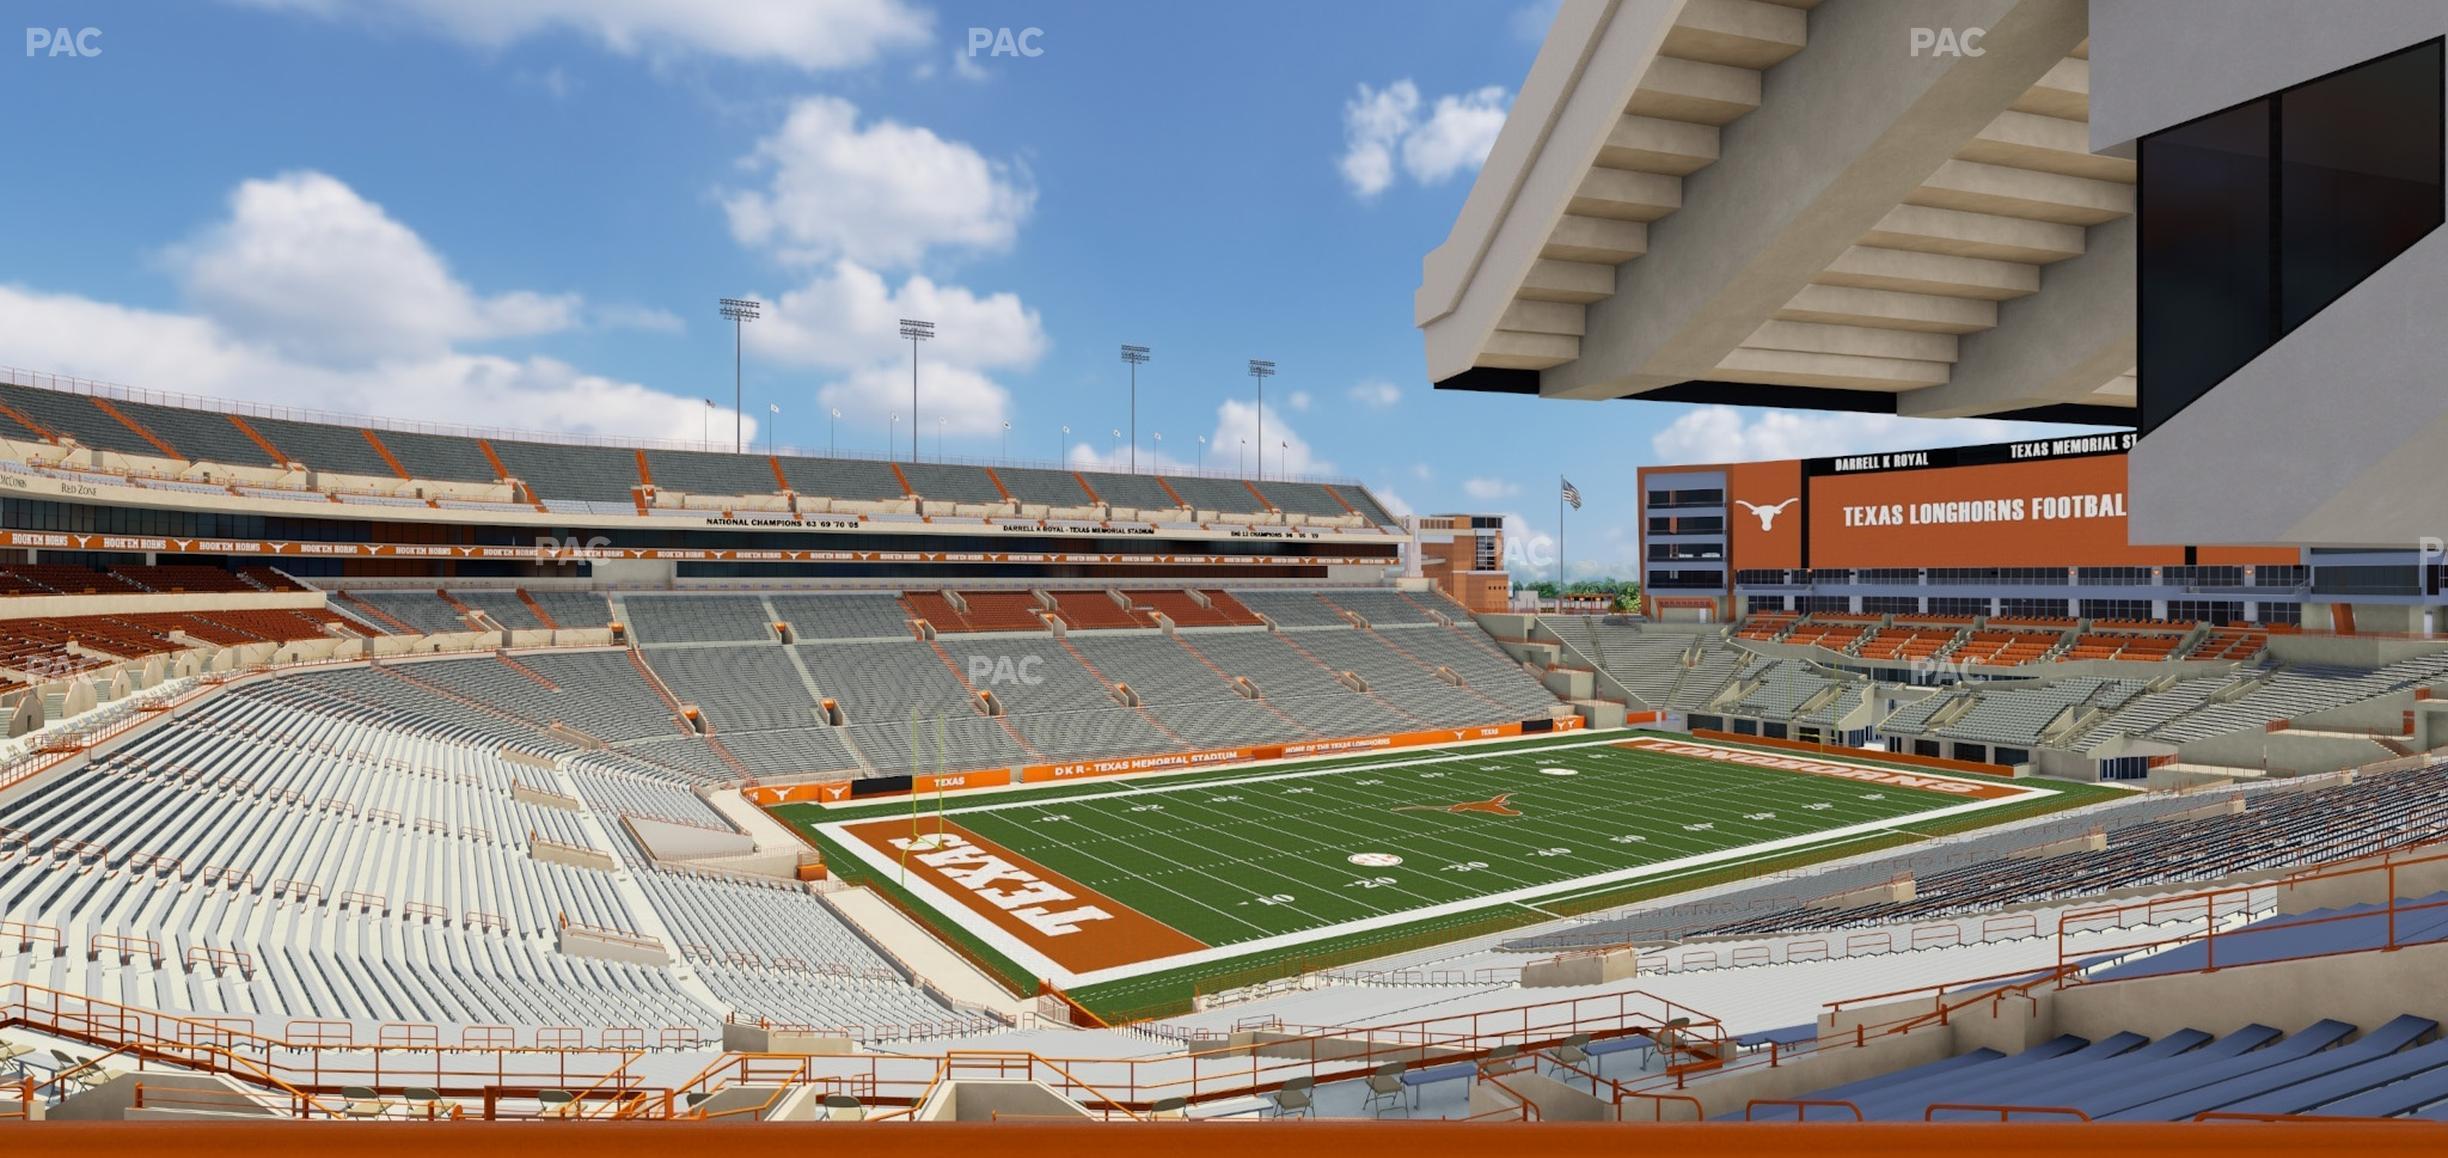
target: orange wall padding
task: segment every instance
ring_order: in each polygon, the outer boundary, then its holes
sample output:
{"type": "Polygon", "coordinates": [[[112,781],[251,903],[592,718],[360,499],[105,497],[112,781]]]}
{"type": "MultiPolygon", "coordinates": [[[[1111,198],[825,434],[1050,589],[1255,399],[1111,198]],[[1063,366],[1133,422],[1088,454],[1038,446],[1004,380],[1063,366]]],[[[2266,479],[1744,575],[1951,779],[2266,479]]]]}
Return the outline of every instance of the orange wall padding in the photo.
{"type": "Polygon", "coordinates": [[[1852,755],[1864,760],[1976,773],[1993,776],[2012,777],[2012,770],[2006,766],[1904,753],[1887,752],[1808,743],[1794,740],[1742,735],[1696,728],[1690,734],[1696,739],[1714,740],[1813,753],[1820,755],[1852,755]]]}
{"type": "Polygon", "coordinates": [[[1000,1158],[1147,1158],[1243,1158],[1255,1149],[1293,1158],[1395,1151],[1409,1158],[1482,1158],[1531,1143],[1556,1153],[1608,1153],[1637,1148],[1670,1153],[1760,1152],[1828,1158],[2063,1158],[2070,1154],[2147,1154],[2164,1158],[2298,1158],[2319,1154],[2435,1154],[2448,1145],[2448,1125],[2423,1122],[2313,1121],[2230,1124],[2080,1124],[1832,1123],[1753,1126],[1552,1122],[1506,1127],[1457,1123],[1294,1119],[1280,1122],[1098,1124],[1030,1123],[692,1123],[374,1122],[304,1126],[295,1122],[137,1123],[52,1122],[12,1125],[44,1152],[96,1158],[246,1158],[343,1146],[355,1158],[430,1158],[446,1149],[460,1158],[668,1158],[677,1151],[748,1154],[809,1145],[866,1158],[939,1158],[948,1153],[991,1153],[1000,1158]]]}

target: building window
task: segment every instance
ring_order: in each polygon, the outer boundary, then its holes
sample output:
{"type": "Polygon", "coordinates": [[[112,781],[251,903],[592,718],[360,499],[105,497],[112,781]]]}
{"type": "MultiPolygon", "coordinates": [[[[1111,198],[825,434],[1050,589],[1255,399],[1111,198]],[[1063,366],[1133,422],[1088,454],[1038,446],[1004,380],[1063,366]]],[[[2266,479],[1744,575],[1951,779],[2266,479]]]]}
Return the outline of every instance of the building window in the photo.
{"type": "Polygon", "coordinates": [[[2145,136],[2140,143],[2138,192],[2139,420],[2146,435],[2435,228],[2442,222],[2442,45],[2437,39],[2145,136]]]}
{"type": "MultiPolygon", "coordinates": [[[[2168,605],[2168,617],[2173,620],[2206,622],[2222,626],[2242,619],[2242,604],[2238,601],[2212,600],[2171,600],[2168,605]]],[[[2271,605],[2263,604],[2265,611],[2271,605]]]]}
{"type": "Polygon", "coordinates": [[[2416,595],[2422,593],[2422,577],[2418,567],[2410,565],[2321,565],[2314,572],[2311,587],[2314,594],[2333,595],[2416,595]]]}
{"type": "Polygon", "coordinates": [[[2079,601],[2079,613],[2083,618],[2125,620],[2146,620],[2152,618],[2152,601],[2144,600],[2087,599],[2079,601]]]}
{"type": "Polygon", "coordinates": [[[2151,583],[2151,570],[2145,567],[2086,567],[2077,569],[2077,583],[2087,586],[2143,586],[2151,583]]]}

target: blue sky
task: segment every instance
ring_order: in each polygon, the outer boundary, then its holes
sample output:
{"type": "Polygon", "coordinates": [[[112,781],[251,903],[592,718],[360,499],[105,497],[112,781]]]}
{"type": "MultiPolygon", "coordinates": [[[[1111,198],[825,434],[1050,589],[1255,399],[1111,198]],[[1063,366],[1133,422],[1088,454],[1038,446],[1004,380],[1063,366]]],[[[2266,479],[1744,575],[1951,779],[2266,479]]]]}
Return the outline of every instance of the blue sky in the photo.
{"type": "Polygon", "coordinates": [[[731,334],[714,299],[759,296],[768,317],[749,326],[744,411],[783,446],[882,449],[893,411],[908,416],[908,346],[892,332],[901,315],[936,319],[942,335],[922,353],[922,450],[966,457],[1011,457],[1102,464],[1127,416],[1121,342],[1153,347],[1139,390],[1140,461],[1194,462],[1230,469],[1254,422],[1247,358],[1277,361],[1266,404],[1268,471],[1353,476],[1402,509],[1512,513],[1517,544],[1551,534],[1559,470],[1588,496],[1566,532],[1575,573],[1631,573],[1638,465],[1991,441],[2007,426],[1619,403],[1553,404],[1429,391],[1410,307],[1422,256],[1444,237],[1553,10],[1544,3],[921,3],[916,0],[779,0],[717,6],[662,0],[203,0],[179,4],[17,2],[23,25],[99,29],[96,57],[0,52],[0,99],[18,130],[18,163],[0,195],[0,364],[166,390],[407,419],[686,440],[729,429],[731,334]],[[1035,56],[969,55],[970,28],[1037,30],[1035,56]]]}

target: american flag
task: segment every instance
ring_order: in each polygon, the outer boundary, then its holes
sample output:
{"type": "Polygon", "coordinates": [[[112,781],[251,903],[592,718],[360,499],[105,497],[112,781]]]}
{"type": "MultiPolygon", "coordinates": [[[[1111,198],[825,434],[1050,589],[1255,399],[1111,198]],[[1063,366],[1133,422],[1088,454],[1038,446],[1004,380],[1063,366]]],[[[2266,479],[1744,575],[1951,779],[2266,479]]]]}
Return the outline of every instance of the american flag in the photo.
{"type": "Polygon", "coordinates": [[[1576,487],[1566,478],[1559,476],[1561,481],[1561,498],[1575,510],[1581,509],[1582,504],[1582,496],[1576,487]]]}

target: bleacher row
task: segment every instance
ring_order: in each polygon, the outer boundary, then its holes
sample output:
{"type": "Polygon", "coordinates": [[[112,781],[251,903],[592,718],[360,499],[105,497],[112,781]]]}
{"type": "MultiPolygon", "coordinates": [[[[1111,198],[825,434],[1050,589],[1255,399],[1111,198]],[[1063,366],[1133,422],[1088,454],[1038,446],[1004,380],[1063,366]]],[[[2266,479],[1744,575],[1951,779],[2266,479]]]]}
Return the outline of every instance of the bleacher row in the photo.
{"type": "Polygon", "coordinates": [[[1835,928],[1908,920],[1939,914],[1978,912],[2054,899],[2352,859],[2448,837],[2448,765],[2435,765],[2328,787],[2254,794],[2242,815],[2166,818],[2113,833],[2106,850],[2073,852],[2037,859],[2005,857],[1916,876],[1913,900],[1830,909],[1796,910],[1758,915],[1701,929],[1705,933],[1742,934],[1835,928]]]}
{"type": "MultiPolygon", "coordinates": [[[[575,746],[555,726],[616,746],[627,758],[673,778],[714,782],[788,773],[879,774],[1168,752],[1510,721],[1549,714],[1555,698],[1466,619],[1392,591],[1243,592],[1303,627],[1212,626],[1170,634],[1146,627],[1082,630],[1058,640],[1031,616],[1032,634],[963,633],[925,642],[909,634],[910,601],[895,594],[625,595],[618,611],[640,641],[639,650],[551,651],[341,668],[302,674],[284,682],[386,717],[423,716],[478,735],[553,752],[575,746]],[[697,736],[679,712],[684,703],[697,709],[711,735],[697,736]],[[789,623],[802,643],[782,644],[774,624],[789,623]]],[[[1132,606],[1196,608],[1216,624],[1257,623],[1259,618],[1229,592],[1135,591],[1132,606]]],[[[424,630],[444,631],[451,603],[433,593],[410,592],[392,603],[391,619],[417,615],[424,630]]],[[[149,649],[174,646],[164,634],[145,636],[149,649]]],[[[296,612],[247,612],[227,616],[296,616],[296,612]]],[[[562,593],[591,607],[601,596],[562,593]]],[[[970,627],[985,600],[971,598],[970,627]]]]}
{"type": "Polygon", "coordinates": [[[2448,766],[2436,766],[2308,790],[2273,784],[2220,798],[2169,794],[2140,795],[2082,812],[2001,830],[1951,837],[1935,846],[1813,870],[1805,880],[1764,880],[1696,900],[1647,906],[1512,940],[1505,947],[1523,953],[1631,943],[1654,947],[1697,937],[1767,936],[2014,911],[2052,901],[2227,877],[2236,874],[2301,867],[2425,844],[2448,834],[2448,766]],[[1827,908],[1817,900],[1887,882],[1906,874],[1916,881],[1912,902],[1827,908]],[[2032,858],[2027,851],[2092,833],[2106,836],[2107,849],[2032,858]],[[2205,807],[2230,798],[2248,802],[2241,815],[2204,815],[2205,807]]]}
{"type": "MultiPolygon", "coordinates": [[[[672,695],[701,714],[720,750],[748,774],[887,774],[1179,751],[1517,720],[1550,713],[1556,699],[1458,612],[1448,615],[1401,593],[1380,590],[1242,591],[1125,592],[1132,609],[1168,604],[1204,612],[1214,626],[1168,634],[1137,625],[1051,635],[1042,618],[1068,604],[1020,592],[623,596],[619,608],[645,660],[672,695]],[[927,641],[913,637],[910,620],[940,618],[968,628],[927,641]],[[1252,625],[1260,614],[1283,625],[1280,631],[1252,625]]],[[[477,697],[536,721],[580,724],[568,714],[550,714],[552,693],[491,677],[504,694],[477,697]]],[[[594,692],[596,686],[556,680],[561,694],[594,692]]],[[[1124,609],[1099,591],[1065,594],[1124,609]]]]}
{"type": "Polygon", "coordinates": [[[246,566],[236,570],[192,564],[145,565],[119,565],[99,569],[72,564],[0,563],[0,596],[170,593],[240,593],[305,591],[304,587],[275,569],[264,566],[246,566]]]}
{"type": "Polygon", "coordinates": [[[2402,659],[2370,670],[2309,664],[2281,665],[2266,660],[2225,674],[2162,681],[2076,679],[2041,682],[2001,681],[1965,685],[1900,708],[1877,725],[1882,734],[1903,737],[1930,735],[2026,748],[2041,745],[2091,753],[2125,737],[2181,743],[2264,729],[2274,720],[2288,720],[2448,679],[2448,651],[2402,659]],[[1952,716],[1949,709],[1968,700],[1970,708],[1952,716]],[[1949,721],[1933,731],[1928,724],[1935,718],[1949,721]]]}
{"type": "MultiPolygon", "coordinates": [[[[1058,508],[1122,507],[1153,511],[1187,509],[1241,515],[1295,514],[1330,519],[1356,516],[1370,526],[1393,526],[1398,521],[1359,485],[1061,470],[630,448],[455,436],[238,415],[144,402],[118,401],[0,382],[0,440],[73,443],[124,455],[255,468],[291,467],[371,478],[492,484],[515,478],[545,510],[635,514],[639,487],[710,496],[768,496],[783,492],[849,501],[890,502],[913,498],[964,504],[1030,504],[1058,508]]],[[[230,493],[226,487],[200,487],[206,493],[230,493]]],[[[505,504],[449,503],[480,508],[505,504]]]]}
{"type": "Polygon", "coordinates": [[[1900,663],[1936,661],[2011,667],[2061,661],[2108,660],[2155,662],[2178,659],[2249,660],[2266,649],[2269,629],[2252,625],[2205,626],[2183,622],[2053,619],[1919,615],[1880,616],[1853,613],[1761,611],[1748,615],[1734,633],[1736,639],[1819,647],[1866,660],[1900,663]]]}
{"type": "MultiPolygon", "coordinates": [[[[1863,680],[1843,670],[1797,660],[1749,661],[1743,643],[1796,640],[1818,630],[1867,658],[1902,658],[1910,653],[1969,660],[2036,645],[1990,641],[1972,649],[1984,635],[2015,636],[2037,630],[2074,634],[2043,652],[2043,659],[2082,658],[2086,648],[2119,659],[2259,657],[2248,664],[2223,669],[2185,669],[2155,679],[2082,677],[1968,681],[1907,698],[1870,727],[1875,734],[1900,740],[1966,741],[1994,748],[2098,753],[2126,737],[2178,744],[2264,729],[2274,720],[2288,720],[2448,680],[2448,651],[2415,656],[2372,669],[2279,663],[2266,656],[2268,633],[2263,629],[2101,620],[2078,632],[2079,621],[1989,620],[2011,626],[1994,634],[1976,630],[1969,616],[1931,627],[1926,616],[1896,626],[1877,616],[1761,612],[1727,635],[1587,617],[1542,616],[1540,624],[1613,675],[1647,704],[1788,723],[1832,723],[1859,700],[1840,693],[1863,680]],[[1930,631],[1949,632],[1945,648],[1930,649],[1930,631]]],[[[2389,755],[2386,745],[2340,738],[2340,752],[2360,743],[2374,760],[2389,755]]]]}
{"type": "MultiPolygon", "coordinates": [[[[492,1026],[673,1027],[706,1041],[731,1014],[870,1033],[969,1032],[990,1024],[945,1008],[904,978],[812,897],[790,886],[661,869],[624,846],[635,889],[603,871],[537,857],[535,842],[593,848],[579,814],[514,799],[516,785],[562,794],[549,772],[503,758],[498,741],[425,716],[387,716],[321,690],[323,672],[239,687],[0,807],[0,918],[46,934],[0,944],[0,976],[152,1008],[246,1018],[275,1033],[291,1017],[351,1021],[371,1041],[375,1023],[419,1023],[446,1027],[492,1026]],[[563,923],[665,941],[673,965],[636,964],[561,953],[555,937],[563,923]]],[[[620,755],[597,754],[571,784],[599,816],[666,814],[689,823],[720,823],[684,786],[620,755]]]]}
{"type": "Polygon", "coordinates": [[[155,612],[0,620],[0,668],[37,681],[194,646],[193,640],[216,646],[323,638],[336,634],[363,634],[356,624],[323,609],[254,609],[192,612],[155,612]]]}
{"type": "MultiPolygon", "coordinates": [[[[2448,1119],[2448,1041],[2437,1038],[2437,1021],[2407,1014],[2368,1029],[2326,1018],[2291,1034],[2257,1022],[2218,1036],[2192,1028],[2157,1039],[2125,1031],[2094,1040],[2066,1034],[2013,1054],[1986,1048],[1899,1071],[1818,1090],[1795,1101],[1746,1108],[1751,1118],[1822,1121],[1998,1121],[2001,1106],[2021,1110],[2031,1120],[2143,1122],[2187,1122],[2206,1114],[2448,1119]]],[[[1746,1111],[1721,1116],[1741,1120],[1746,1111]]]]}

